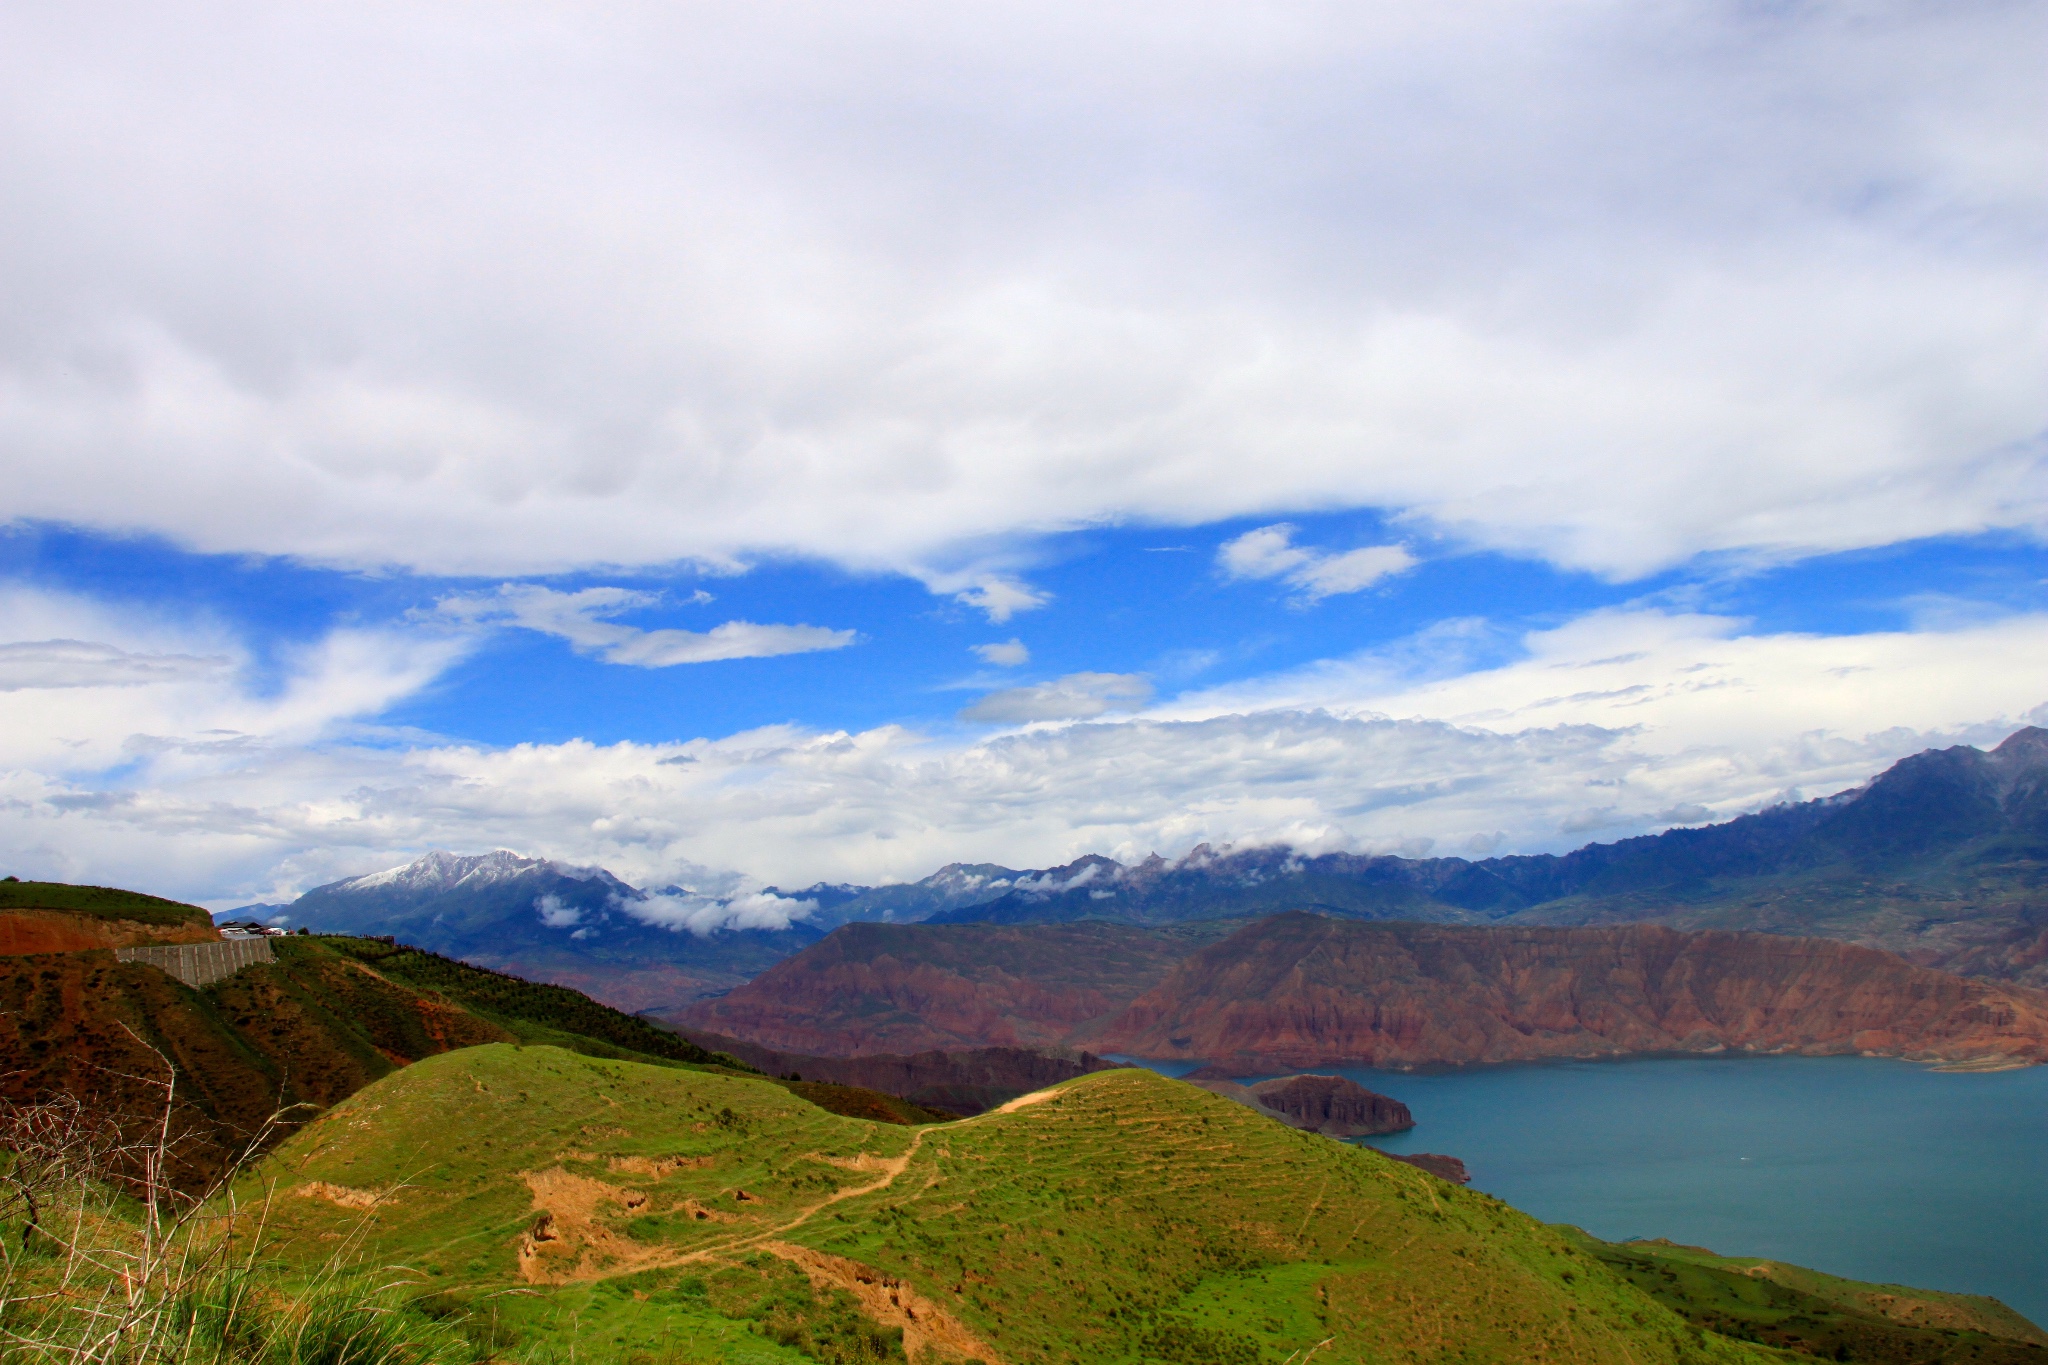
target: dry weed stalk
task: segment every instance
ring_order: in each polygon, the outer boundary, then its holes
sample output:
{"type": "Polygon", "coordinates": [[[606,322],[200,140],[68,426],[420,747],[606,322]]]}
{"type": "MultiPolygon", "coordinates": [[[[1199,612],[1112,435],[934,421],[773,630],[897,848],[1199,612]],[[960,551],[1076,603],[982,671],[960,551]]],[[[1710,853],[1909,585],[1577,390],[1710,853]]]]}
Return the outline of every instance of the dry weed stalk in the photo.
{"type": "Polygon", "coordinates": [[[157,1059],[162,1076],[115,1075],[159,1096],[140,1132],[66,1094],[34,1103],[0,1103],[0,1146],[10,1158],[0,1182],[0,1218],[23,1220],[19,1248],[0,1238],[0,1360],[64,1362],[68,1365],[149,1365],[202,1359],[207,1353],[193,1350],[207,1308],[232,1335],[232,1319],[244,1307],[262,1218],[240,1266],[231,1261],[235,1225],[245,1219],[233,1192],[237,1180],[287,1117],[280,1110],[203,1190],[187,1193],[173,1184],[177,1071],[161,1051],[130,1029],[131,1036],[157,1059]],[[124,1201],[136,1216],[122,1217],[124,1201]]]}

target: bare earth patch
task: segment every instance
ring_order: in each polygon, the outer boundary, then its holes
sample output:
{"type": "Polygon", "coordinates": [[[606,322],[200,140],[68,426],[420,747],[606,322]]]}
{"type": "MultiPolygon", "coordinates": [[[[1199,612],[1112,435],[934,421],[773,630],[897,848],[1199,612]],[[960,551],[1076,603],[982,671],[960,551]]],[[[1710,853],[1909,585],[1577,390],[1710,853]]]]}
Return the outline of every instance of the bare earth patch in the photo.
{"type": "Polygon", "coordinates": [[[906,1357],[915,1365],[931,1360],[981,1360],[990,1365],[1003,1365],[999,1356],[950,1314],[906,1283],[860,1263],[785,1242],[771,1241],[759,1244],[761,1248],[800,1267],[817,1287],[842,1289],[853,1295],[866,1315],[882,1325],[901,1328],[906,1357]]]}

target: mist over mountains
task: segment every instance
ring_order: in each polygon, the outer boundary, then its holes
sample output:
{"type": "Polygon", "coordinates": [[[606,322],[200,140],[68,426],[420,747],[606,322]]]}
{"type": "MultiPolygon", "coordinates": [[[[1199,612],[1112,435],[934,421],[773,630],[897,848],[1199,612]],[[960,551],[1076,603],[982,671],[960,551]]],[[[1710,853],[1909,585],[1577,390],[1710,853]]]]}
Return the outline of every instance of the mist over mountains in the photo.
{"type": "Polygon", "coordinates": [[[721,993],[850,922],[1026,924],[1100,920],[1153,925],[1239,918],[1298,908],[1353,918],[1463,924],[1586,924],[1653,921],[1690,929],[1723,928],[1829,936],[1883,948],[1925,965],[2040,984],[2048,981],[2048,912],[2039,893],[2048,880],[2048,730],[2028,726],[1987,752],[1966,745],[1912,755],[1857,789],[1720,823],[1551,854],[1467,859],[1199,847],[1176,861],[1155,856],[1130,866],[1095,854],[1046,870],[956,862],[917,882],[876,887],[833,885],[714,894],[683,887],[635,888],[607,872],[499,851],[467,858],[437,851],[403,867],[317,887],[281,911],[291,924],[344,932],[395,935],[436,951],[570,985],[631,1009],[670,1005],[721,993]]]}

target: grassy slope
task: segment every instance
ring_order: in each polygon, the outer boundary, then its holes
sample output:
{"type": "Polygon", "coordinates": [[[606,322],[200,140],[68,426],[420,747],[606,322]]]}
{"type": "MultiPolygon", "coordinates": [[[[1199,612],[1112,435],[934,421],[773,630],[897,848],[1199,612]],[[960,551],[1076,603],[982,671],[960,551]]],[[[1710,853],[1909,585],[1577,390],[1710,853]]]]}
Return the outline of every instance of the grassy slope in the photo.
{"type": "Polygon", "coordinates": [[[1050,1100],[952,1125],[909,1130],[823,1114],[767,1082],[497,1046],[429,1059],[356,1096],[286,1143],[260,1172],[279,1189],[269,1220],[284,1258],[310,1263],[358,1232],[372,1261],[406,1263],[504,1328],[579,1347],[578,1359],[742,1359],[789,1339],[816,1359],[862,1360],[846,1295],[791,1263],[867,1266],[869,1280],[926,1301],[921,1323],[951,1323],[999,1361],[1280,1362],[1327,1339],[1317,1361],[1737,1361],[1773,1358],[1695,1330],[1567,1239],[1483,1194],[1456,1189],[1376,1154],[1284,1128],[1205,1092],[1139,1071],[1102,1072],[1059,1086],[1050,1100]]]}
{"type": "MultiPolygon", "coordinates": [[[[495,1042],[533,1043],[658,1066],[747,1071],[738,1063],[566,989],[527,982],[424,953],[353,939],[296,936],[271,940],[278,961],[250,967],[197,991],[151,966],[115,963],[111,952],[93,951],[0,958],[0,1097],[31,1098],[57,1090],[92,1096],[103,1108],[145,1124],[160,1098],[142,1079],[159,1075],[162,1066],[147,1048],[155,1046],[179,1071],[180,1184],[204,1183],[282,1107],[324,1108],[413,1062],[457,1048],[495,1042]]],[[[820,1106],[903,1125],[947,1117],[881,1094],[848,1088],[782,1082],[820,1106]]]]}
{"type": "Polygon", "coordinates": [[[161,925],[212,925],[211,917],[200,907],[130,891],[103,887],[29,881],[0,881],[0,912],[31,909],[52,910],[95,917],[161,925]]]}
{"type": "Polygon", "coordinates": [[[1847,1280],[1780,1262],[1719,1256],[1703,1249],[1664,1242],[1604,1243],[1570,1230],[1585,1250],[1672,1309],[1730,1336],[1801,1350],[1823,1359],[1849,1359],[1881,1365],[1916,1365],[1965,1361],[1978,1365],[2036,1365],[2048,1359],[2048,1334],[1995,1299],[1847,1280]]]}

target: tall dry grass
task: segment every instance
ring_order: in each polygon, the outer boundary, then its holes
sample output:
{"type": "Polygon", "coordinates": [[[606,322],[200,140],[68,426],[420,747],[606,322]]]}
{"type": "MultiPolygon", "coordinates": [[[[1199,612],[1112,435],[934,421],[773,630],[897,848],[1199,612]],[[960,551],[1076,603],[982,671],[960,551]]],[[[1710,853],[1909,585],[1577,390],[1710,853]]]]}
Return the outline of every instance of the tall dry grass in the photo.
{"type": "Polygon", "coordinates": [[[267,1192],[251,1207],[236,1199],[248,1166],[273,1135],[280,1114],[204,1190],[180,1190],[171,1183],[177,1089],[176,1071],[159,1052],[162,1076],[124,1078],[156,1089],[161,1101],[143,1122],[122,1122],[71,1095],[0,1106],[0,1365],[469,1365],[487,1357],[455,1324],[421,1312],[401,1274],[364,1274],[352,1244],[344,1244],[314,1275],[285,1281],[262,1261],[267,1192]]]}

